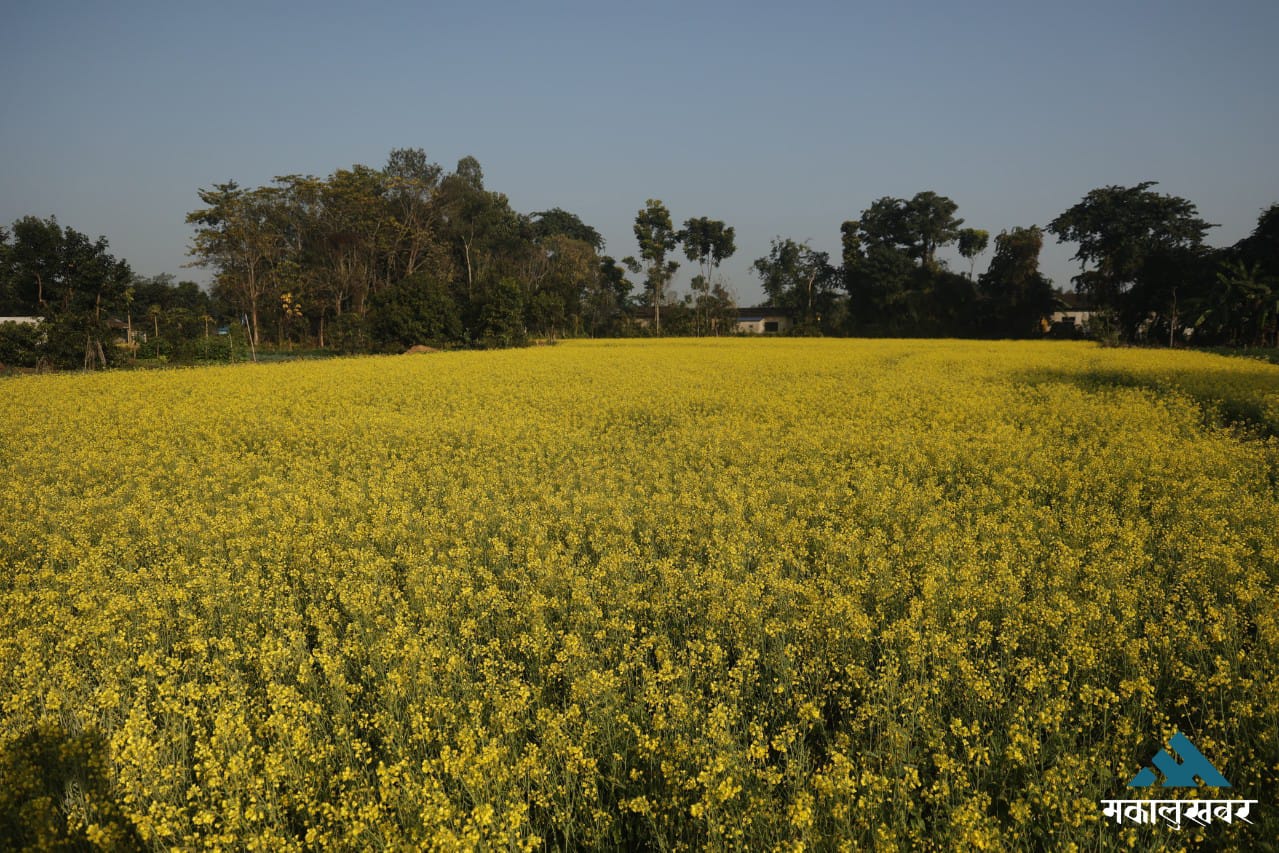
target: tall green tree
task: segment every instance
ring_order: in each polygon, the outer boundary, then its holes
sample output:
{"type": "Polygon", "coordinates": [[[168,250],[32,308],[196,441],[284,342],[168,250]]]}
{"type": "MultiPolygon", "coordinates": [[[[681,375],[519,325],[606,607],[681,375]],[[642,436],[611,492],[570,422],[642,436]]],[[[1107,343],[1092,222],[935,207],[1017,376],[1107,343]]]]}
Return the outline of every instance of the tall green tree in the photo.
{"type": "Polygon", "coordinates": [[[843,281],[849,297],[849,309],[852,327],[858,332],[872,334],[898,334],[910,332],[915,326],[918,301],[910,297],[918,269],[908,250],[910,240],[898,226],[905,221],[897,215],[898,206],[891,203],[900,200],[882,199],[863,212],[862,219],[846,221],[841,227],[843,281]]]}
{"type": "Polygon", "coordinates": [[[722,221],[701,217],[687,219],[677,237],[683,245],[684,253],[689,260],[697,263],[704,279],[710,281],[714,272],[724,260],[735,254],[735,229],[722,221]]]}
{"type": "Polygon", "coordinates": [[[958,231],[958,250],[961,255],[970,262],[969,278],[974,279],[976,257],[987,249],[989,242],[989,233],[983,229],[965,228],[958,231]]]}
{"type": "Polygon", "coordinates": [[[19,304],[13,292],[12,271],[12,247],[9,241],[10,236],[8,228],[0,225],[0,315],[7,316],[21,313],[22,309],[15,310],[14,306],[19,304]]]}
{"type": "Polygon", "coordinates": [[[534,272],[526,283],[525,295],[528,326],[538,336],[554,339],[566,332],[577,332],[581,319],[581,302],[583,293],[589,290],[599,274],[599,257],[593,244],[561,233],[552,233],[536,241],[533,256],[540,262],[532,266],[534,272]]]}
{"type": "Polygon", "coordinates": [[[391,151],[382,172],[385,191],[385,198],[394,247],[387,261],[388,283],[413,275],[432,258],[432,249],[438,244],[437,221],[440,213],[437,198],[443,171],[439,165],[430,161],[422,148],[398,148],[391,151]]]}
{"type": "Polygon", "coordinates": [[[265,187],[252,190],[242,189],[234,180],[199,190],[199,197],[206,207],[189,213],[186,218],[196,229],[190,249],[194,265],[213,269],[215,276],[215,287],[223,292],[231,303],[248,318],[250,339],[255,348],[260,344],[261,312],[270,290],[272,264],[280,259],[288,245],[278,227],[279,217],[276,208],[279,192],[277,188],[265,187]]]}
{"type": "Polygon", "coordinates": [[[1232,249],[1232,254],[1246,265],[1256,264],[1262,275],[1279,277],[1279,202],[1272,205],[1261,213],[1256,226],[1249,236],[1238,242],[1232,249]]]}
{"type": "Polygon", "coordinates": [[[63,366],[106,366],[114,354],[114,347],[109,346],[111,321],[127,309],[133,275],[127,262],[111,255],[105,236],[94,240],[73,228],[60,226],[55,218],[25,217],[13,223],[11,243],[8,250],[8,269],[12,290],[27,309],[35,308],[49,324],[45,351],[52,361],[63,366]]]}
{"type": "MultiPolygon", "coordinates": [[[[298,314],[303,313],[308,321],[314,321],[320,346],[325,346],[326,320],[334,310],[331,289],[333,281],[326,263],[327,251],[324,208],[327,182],[310,175],[289,175],[273,178],[271,213],[266,225],[278,238],[278,246],[268,273],[268,296],[263,305],[264,314],[274,316],[278,340],[282,344],[285,331],[301,327],[302,321],[298,314]]],[[[262,323],[268,325],[271,317],[265,316],[262,323]]]]}
{"type": "Polygon", "coordinates": [[[858,244],[865,251],[878,247],[891,248],[912,256],[918,239],[914,234],[907,200],[885,196],[876,200],[862,212],[859,219],[846,223],[845,232],[851,230],[857,234],[858,244]]]}
{"type": "Polygon", "coordinates": [[[371,296],[368,317],[368,330],[373,343],[378,349],[401,349],[418,344],[438,346],[452,346],[465,341],[460,310],[454,301],[449,283],[420,271],[396,282],[371,296]]]}
{"type": "Polygon", "coordinates": [[[479,339],[481,344],[487,347],[509,347],[526,345],[528,338],[524,318],[524,294],[517,281],[508,277],[503,277],[487,290],[485,300],[480,307],[479,317],[480,331],[479,339]]]}
{"type": "Polygon", "coordinates": [[[836,272],[829,262],[829,253],[813,250],[807,243],[801,243],[789,238],[776,237],[772,240],[769,255],[754,260],[753,267],[760,280],[770,305],[792,309],[799,315],[802,323],[812,326],[818,323],[833,294],[837,279],[836,272]]]}
{"type": "Polygon", "coordinates": [[[369,295],[384,286],[388,279],[387,260],[395,249],[398,231],[386,205],[387,185],[383,173],[357,163],[349,169],[337,169],[321,186],[321,212],[319,223],[324,268],[336,314],[349,310],[363,317],[369,295]]]}
{"type": "Polygon", "coordinates": [[[644,263],[645,279],[644,286],[654,313],[654,332],[661,334],[661,309],[665,298],[667,285],[679,266],[678,262],[667,260],[667,256],[679,246],[679,233],[674,229],[669,211],[660,200],[648,199],[645,207],[638,212],[634,224],[634,232],[640,251],[640,257],[644,263]]]}
{"type": "Polygon", "coordinates": [[[587,244],[597,252],[603,251],[605,240],[596,229],[586,224],[577,215],[557,207],[546,211],[535,212],[531,218],[533,239],[540,240],[556,235],[567,237],[587,244]]]}
{"type": "Polygon", "coordinates": [[[886,197],[875,200],[857,219],[845,222],[841,228],[844,285],[849,294],[849,306],[853,328],[869,334],[964,334],[969,326],[973,285],[953,280],[936,259],[936,250],[957,240],[963,220],[954,215],[957,209],[955,201],[931,191],[921,191],[910,199],[886,197]]]}
{"type": "Polygon", "coordinates": [[[722,221],[701,217],[687,219],[679,235],[686,257],[699,265],[700,274],[694,277],[692,284],[693,295],[694,333],[700,335],[723,326],[721,315],[727,291],[714,280],[716,271],[722,262],[735,253],[735,230],[722,221]]]}
{"type": "Polygon", "coordinates": [[[581,297],[582,314],[585,330],[588,335],[595,336],[617,332],[622,315],[629,307],[630,294],[634,285],[626,276],[626,269],[609,255],[600,258],[596,275],[588,281],[581,297]]]}
{"type": "Polygon", "coordinates": [[[38,313],[44,310],[49,292],[57,287],[57,277],[66,273],[63,259],[65,236],[62,228],[54,217],[43,219],[27,215],[12,224],[12,243],[6,254],[12,301],[26,312],[38,313]]]}
{"type": "Polygon", "coordinates": [[[442,231],[459,273],[459,303],[464,305],[468,327],[477,328],[479,307],[490,299],[487,290],[496,286],[499,279],[509,278],[517,282],[528,279],[530,265],[536,265],[529,219],[513,211],[506,195],[486,190],[479,162],[472,157],[463,157],[453,172],[441,181],[442,231]]]}
{"type": "Polygon", "coordinates": [[[1056,298],[1050,282],[1039,270],[1039,257],[1043,244],[1043,232],[1036,225],[1028,228],[1018,227],[1001,232],[995,239],[995,253],[988,270],[979,278],[979,292],[983,301],[981,324],[987,333],[1002,337],[1036,337],[1042,332],[1041,323],[1054,311],[1056,298]]]}
{"type": "Polygon", "coordinates": [[[1231,247],[1205,256],[1208,274],[1199,278],[1200,286],[1190,310],[1196,315],[1195,340],[1279,346],[1279,204],[1274,204],[1262,212],[1252,233],[1231,247]]]}
{"type": "Polygon", "coordinates": [[[1131,187],[1113,185],[1092,190],[1079,202],[1052,220],[1047,229],[1061,242],[1074,242],[1078,247],[1074,257],[1081,264],[1081,273],[1073,279],[1077,290],[1088,297],[1097,308],[1119,310],[1122,293],[1132,286],[1148,256],[1153,252],[1177,249],[1200,249],[1207,230],[1213,226],[1197,216],[1197,207],[1185,199],[1152,191],[1157,182],[1144,182],[1131,187]]]}
{"type": "Polygon", "coordinates": [[[1276,336],[1279,332],[1279,278],[1265,274],[1258,263],[1248,264],[1237,258],[1222,263],[1215,275],[1215,286],[1206,297],[1193,301],[1189,307],[1195,314],[1196,336],[1234,346],[1279,346],[1276,336]]]}
{"type": "Polygon", "coordinates": [[[916,194],[905,206],[909,233],[914,245],[913,250],[923,267],[930,269],[937,269],[936,250],[953,242],[958,238],[963,220],[954,216],[958,205],[949,198],[930,191],[925,191],[916,194]]]}
{"type": "Polygon", "coordinates": [[[958,205],[949,198],[930,191],[921,191],[909,200],[884,196],[872,203],[853,224],[859,233],[858,238],[866,252],[876,248],[887,248],[904,253],[925,268],[935,269],[937,265],[935,257],[937,249],[956,241],[963,220],[954,216],[958,205]]]}

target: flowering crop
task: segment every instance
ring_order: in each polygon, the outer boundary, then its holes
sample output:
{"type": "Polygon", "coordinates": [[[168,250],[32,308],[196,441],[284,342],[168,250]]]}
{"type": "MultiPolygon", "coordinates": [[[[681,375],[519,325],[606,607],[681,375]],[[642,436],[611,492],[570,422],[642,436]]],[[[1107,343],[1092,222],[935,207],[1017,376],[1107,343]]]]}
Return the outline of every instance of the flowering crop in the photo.
{"type": "Polygon", "coordinates": [[[105,846],[136,841],[157,849],[578,848],[1105,848],[1145,844],[1238,844],[1279,835],[1279,534],[1279,367],[1200,354],[1097,349],[1080,343],[791,340],[572,342],[551,348],[6,380],[0,390],[0,829],[36,841],[67,833],[105,846]],[[1102,824],[1099,812],[1175,730],[1184,731],[1245,797],[1261,800],[1255,823],[1162,833],[1102,824]]]}

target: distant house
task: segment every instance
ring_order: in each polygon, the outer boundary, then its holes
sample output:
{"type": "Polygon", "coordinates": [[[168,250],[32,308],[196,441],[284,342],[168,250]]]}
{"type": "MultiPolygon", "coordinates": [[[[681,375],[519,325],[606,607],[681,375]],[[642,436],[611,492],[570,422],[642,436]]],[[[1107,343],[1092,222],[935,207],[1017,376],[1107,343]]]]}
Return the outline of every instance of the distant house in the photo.
{"type": "MultiPolygon", "coordinates": [[[[771,307],[737,308],[735,319],[728,319],[732,324],[731,333],[742,334],[786,334],[795,326],[794,315],[787,309],[771,307]]],[[[651,307],[642,307],[634,310],[630,316],[630,320],[638,329],[651,329],[654,325],[654,313],[651,307]]],[[[721,334],[717,318],[710,318],[711,327],[707,334],[721,334]]],[[[683,306],[671,306],[678,310],[683,306]]],[[[663,321],[667,317],[664,310],[663,321]]]]}
{"type": "Polygon", "coordinates": [[[1043,330],[1049,337],[1070,339],[1083,337],[1086,333],[1088,323],[1094,312],[1088,309],[1077,308],[1057,311],[1043,321],[1042,326],[1043,330]]]}
{"type": "Polygon", "coordinates": [[[1094,312],[1088,309],[1073,309],[1054,312],[1049,318],[1049,324],[1061,323],[1075,325],[1081,327],[1086,325],[1094,312]]]}
{"type": "Polygon", "coordinates": [[[635,326],[641,329],[648,329],[654,325],[654,310],[650,307],[636,307],[631,313],[629,319],[635,326]]]}
{"type": "Polygon", "coordinates": [[[117,346],[131,348],[146,341],[147,337],[144,329],[140,327],[134,328],[130,317],[127,322],[113,317],[108,319],[108,327],[111,331],[116,333],[115,343],[117,346]]]}
{"type": "Polygon", "coordinates": [[[784,309],[769,307],[755,307],[751,308],[739,308],[737,312],[736,332],[743,334],[784,334],[790,331],[794,324],[794,319],[790,312],[784,309]]]}

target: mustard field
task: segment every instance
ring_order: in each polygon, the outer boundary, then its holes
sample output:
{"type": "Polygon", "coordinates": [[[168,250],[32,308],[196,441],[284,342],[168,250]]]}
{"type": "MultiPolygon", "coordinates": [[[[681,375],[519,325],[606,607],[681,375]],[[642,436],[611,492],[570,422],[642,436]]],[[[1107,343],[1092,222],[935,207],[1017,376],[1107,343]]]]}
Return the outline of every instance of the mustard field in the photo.
{"type": "Polygon", "coordinates": [[[0,839],[15,846],[84,842],[110,848],[262,850],[499,849],[1100,849],[1258,846],[1279,836],[1279,367],[1204,354],[1098,348],[1084,343],[782,340],[574,341],[551,347],[145,372],[35,376],[0,381],[0,839]],[[1250,820],[1181,828],[1118,826],[1101,818],[1106,797],[1255,798],[1250,820]],[[1125,788],[1175,732],[1183,732],[1233,785],[1228,789],[1125,788]]]}

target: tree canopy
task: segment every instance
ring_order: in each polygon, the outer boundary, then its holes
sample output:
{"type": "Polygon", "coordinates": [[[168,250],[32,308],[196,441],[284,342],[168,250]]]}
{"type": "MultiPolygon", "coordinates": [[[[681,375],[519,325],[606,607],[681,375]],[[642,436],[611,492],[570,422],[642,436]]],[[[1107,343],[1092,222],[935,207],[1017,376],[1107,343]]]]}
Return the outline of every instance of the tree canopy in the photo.
{"type": "Polygon", "coordinates": [[[1041,324],[1055,309],[1055,296],[1051,284],[1039,271],[1039,257],[1043,243],[1043,233],[1036,225],[1028,228],[1017,227],[1000,233],[995,240],[995,254],[988,270],[979,278],[979,293],[985,304],[982,316],[985,331],[998,337],[1032,337],[1042,332],[1041,324]]]}
{"type": "MultiPolygon", "coordinates": [[[[667,257],[680,243],[680,233],[674,229],[669,211],[660,200],[649,199],[636,216],[633,230],[638,244],[645,274],[644,288],[649,297],[653,312],[654,328],[657,333],[661,334],[661,309],[665,297],[667,284],[679,266],[678,261],[667,261],[667,257]]],[[[640,271],[639,265],[632,261],[633,272],[640,271]]]]}
{"type": "Polygon", "coordinates": [[[1079,291],[1086,294],[1098,306],[1116,308],[1121,293],[1132,285],[1148,256],[1155,252],[1200,247],[1207,231],[1214,226],[1197,217],[1197,207],[1185,199],[1151,191],[1156,182],[1147,181],[1128,188],[1114,185],[1092,190],[1083,199],[1050,222],[1047,229],[1061,241],[1077,243],[1075,258],[1081,265],[1081,272],[1074,280],[1079,291]]]}
{"type": "Polygon", "coordinates": [[[114,315],[127,307],[133,275],[128,262],[114,258],[105,237],[93,239],[69,226],[61,226],[53,216],[46,219],[29,216],[18,219],[0,241],[4,271],[0,287],[7,312],[41,315],[48,325],[45,353],[53,363],[65,366],[104,367],[114,360],[114,349],[109,346],[109,327],[114,315]]]}
{"type": "Polygon", "coordinates": [[[769,305],[793,309],[805,325],[815,328],[823,313],[829,313],[836,281],[836,270],[831,266],[828,253],[814,250],[806,243],[799,243],[789,238],[773,238],[769,254],[754,261],[753,268],[760,279],[769,305]]]}

